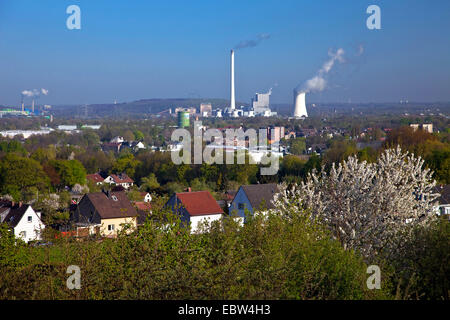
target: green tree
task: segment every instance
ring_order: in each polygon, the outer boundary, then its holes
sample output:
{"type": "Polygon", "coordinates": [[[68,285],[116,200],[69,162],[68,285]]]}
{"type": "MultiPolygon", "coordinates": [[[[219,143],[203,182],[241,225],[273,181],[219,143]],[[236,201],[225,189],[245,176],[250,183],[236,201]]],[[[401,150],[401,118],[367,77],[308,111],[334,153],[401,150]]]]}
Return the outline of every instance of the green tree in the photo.
{"type": "Polygon", "coordinates": [[[135,130],[133,133],[135,138],[135,140],[139,141],[143,141],[145,137],[143,133],[141,133],[143,132],[139,130],[135,130]]]}
{"type": "Polygon", "coordinates": [[[295,156],[285,156],[282,161],[281,166],[281,171],[282,175],[302,176],[303,174],[304,167],[306,162],[302,160],[295,156]]]}
{"type": "Polygon", "coordinates": [[[61,179],[60,183],[60,187],[68,186],[71,187],[78,183],[78,184],[85,185],[86,183],[86,171],[82,164],[77,160],[53,160],[48,163],[55,169],[61,179]]]}
{"type": "Polygon", "coordinates": [[[303,153],[306,148],[306,139],[301,137],[293,139],[291,139],[289,140],[290,146],[290,152],[295,155],[299,155],[303,154],[303,153]]]}
{"type": "Polygon", "coordinates": [[[56,158],[56,151],[54,147],[50,146],[46,148],[39,147],[31,154],[31,158],[43,164],[47,162],[56,158]]]}
{"type": "Polygon", "coordinates": [[[128,154],[118,159],[114,164],[111,170],[115,173],[121,173],[125,172],[129,177],[134,177],[136,168],[140,163],[138,160],[136,160],[132,154],[128,154]]]}
{"type": "Polygon", "coordinates": [[[2,193],[7,194],[11,194],[17,200],[22,197],[20,193],[25,191],[31,187],[35,187],[40,190],[48,186],[49,180],[47,176],[43,170],[41,165],[35,160],[23,157],[13,154],[8,154],[0,161],[0,182],[2,193]]]}
{"type": "Polygon", "coordinates": [[[23,146],[20,142],[15,140],[10,140],[12,141],[4,141],[0,142],[0,150],[1,152],[10,153],[17,153],[18,155],[25,156],[27,153],[26,149],[23,146]]]}
{"type": "Polygon", "coordinates": [[[154,173],[152,173],[147,177],[145,177],[141,179],[141,187],[140,185],[141,190],[146,191],[152,191],[159,188],[160,186],[159,182],[158,182],[157,178],[154,173]]]}

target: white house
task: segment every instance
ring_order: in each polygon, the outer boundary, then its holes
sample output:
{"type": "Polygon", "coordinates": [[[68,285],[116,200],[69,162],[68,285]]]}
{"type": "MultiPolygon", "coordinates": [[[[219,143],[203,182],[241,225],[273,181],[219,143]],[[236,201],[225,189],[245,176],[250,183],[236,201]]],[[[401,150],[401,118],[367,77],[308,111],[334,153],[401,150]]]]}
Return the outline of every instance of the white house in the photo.
{"type": "Polygon", "coordinates": [[[168,201],[165,206],[166,208],[170,208],[173,212],[180,216],[182,222],[190,225],[191,233],[198,233],[201,225],[205,222],[210,223],[222,219],[224,213],[209,191],[199,191],[197,192],[191,192],[175,193],[168,201]]]}
{"type": "Polygon", "coordinates": [[[104,179],[104,183],[119,185],[125,188],[126,189],[128,189],[133,186],[134,182],[129,176],[124,173],[123,173],[116,175],[117,174],[112,174],[108,176],[108,177],[104,179]]]}
{"type": "Polygon", "coordinates": [[[8,224],[13,231],[15,236],[27,242],[35,240],[41,240],[41,233],[45,226],[41,220],[41,212],[35,212],[30,205],[14,204],[14,202],[0,203],[0,222],[8,224]]]}

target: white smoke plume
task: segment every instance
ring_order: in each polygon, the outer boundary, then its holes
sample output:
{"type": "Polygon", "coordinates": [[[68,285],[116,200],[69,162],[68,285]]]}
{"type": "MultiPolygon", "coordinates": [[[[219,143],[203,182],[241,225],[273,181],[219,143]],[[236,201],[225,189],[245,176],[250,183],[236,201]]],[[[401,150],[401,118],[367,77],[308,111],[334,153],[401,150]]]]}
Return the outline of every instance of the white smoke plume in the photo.
{"type": "Polygon", "coordinates": [[[322,91],[326,88],[327,84],[325,77],[333,67],[336,61],[341,63],[345,62],[344,57],[345,52],[342,48],[338,48],[336,52],[329,50],[328,54],[330,58],[322,65],[322,67],[314,77],[306,81],[300,91],[307,92],[315,91],[318,92],[322,91]]]}
{"type": "Polygon", "coordinates": [[[238,43],[234,48],[236,50],[245,48],[250,47],[254,47],[256,46],[264,40],[268,39],[270,38],[270,34],[264,33],[263,34],[259,34],[256,39],[249,40],[245,40],[238,43]]]}
{"type": "Polygon", "coordinates": [[[36,89],[24,90],[21,93],[23,97],[28,97],[32,98],[34,97],[38,97],[42,94],[47,96],[49,91],[47,89],[41,88],[41,90],[36,89]]]}

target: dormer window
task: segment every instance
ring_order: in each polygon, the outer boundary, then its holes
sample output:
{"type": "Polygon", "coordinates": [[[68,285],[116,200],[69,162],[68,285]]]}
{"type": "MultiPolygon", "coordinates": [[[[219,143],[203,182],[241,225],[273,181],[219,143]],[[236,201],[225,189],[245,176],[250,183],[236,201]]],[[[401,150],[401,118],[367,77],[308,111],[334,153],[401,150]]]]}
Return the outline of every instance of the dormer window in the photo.
{"type": "Polygon", "coordinates": [[[113,196],[111,197],[114,201],[118,201],[117,197],[115,195],[111,195],[113,196]]]}

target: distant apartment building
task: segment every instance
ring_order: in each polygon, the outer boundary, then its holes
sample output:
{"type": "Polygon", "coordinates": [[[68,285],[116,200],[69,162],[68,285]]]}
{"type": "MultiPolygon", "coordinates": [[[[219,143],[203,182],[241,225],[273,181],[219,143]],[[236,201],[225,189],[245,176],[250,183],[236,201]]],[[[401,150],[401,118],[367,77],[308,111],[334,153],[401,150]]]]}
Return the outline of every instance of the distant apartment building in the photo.
{"type": "Polygon", "coordinates": [[[22,135],[24,139],[28,139],[30,137],[34,135],[44,135],[49,134],[54,130],[50,128],[47,129],[33,130],[12,130],[0,131],[0,135],[4,137],[13,138],[16,136],[18,136],[22,135]]]}
{"type": "Polygon", "coordinates": [[[85,124],[84,126],[83,124],[81,128],[83,129],[87,129],[98,130],[101,128],[101,125],[92,125],[85,124]]]}
{"type": "Polygon", "coordinates": [[[201,103],[200,106],[200,112],[201,116],[206,117],[212,116],[212,107],[211,103],[201,103]]]}
{"type": "Polygon", "coordinates": [[[428,133],[433,133],[433,124],[421,124],[423,125],[415,124],[410,124],[410,128],[411,126],[414,130],[415,131],[420,128],[425,131],[430,132],[428,133]]]}
{"type": "Polygon", "coordinates": [[[58,125],[57,128],[58,130],[67,131],[73,131],[77,130],[77,125],[58,125]]]}
{"type": "Polygon", "coordinates": [[[278,127],[272,126],[267,128],[267,139],[269,144],[277,143],[278,142],[285,137],[285,128],[283,127],[278,127]]]}

